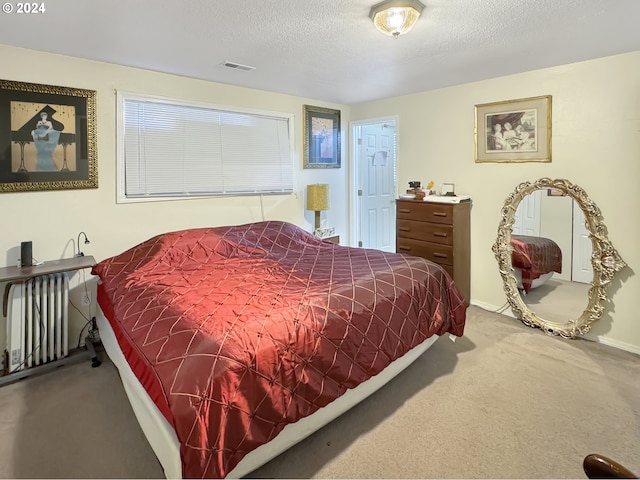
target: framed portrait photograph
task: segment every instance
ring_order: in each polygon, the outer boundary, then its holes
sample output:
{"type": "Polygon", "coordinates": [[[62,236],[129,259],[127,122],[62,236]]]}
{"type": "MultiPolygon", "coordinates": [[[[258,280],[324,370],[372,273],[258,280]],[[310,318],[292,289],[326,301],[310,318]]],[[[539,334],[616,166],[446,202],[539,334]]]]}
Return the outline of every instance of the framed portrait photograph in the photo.
{"type": "Polygon", "coordinates": [[[475,105],[475,159],[476,163],[487,162],[502,162],[506,163],[525,162],[551,162],[551,96],[536,97],[485,104],[475,105]]]}
{"type": "Polygon", "coordinates": [[[304,161],[303,168],[340,168],[341,164],[340,153],[341,146],[340,137],[340,111],[327,108],[304,105],[304,128],[303,139],[304,161]]]}
{"type": "Polygon", "coordinates": [[[557,188],[548,188],[547,191],[547,196],[557,196],[562,197],[566,196],[565,192],[561,189],[557,188]]]}
{"type": "Polygon", "coordinates": [[[91,90],[0,80],[0,192],[35,191],[98,188],[96,149],[96,92],[91,90]]]}

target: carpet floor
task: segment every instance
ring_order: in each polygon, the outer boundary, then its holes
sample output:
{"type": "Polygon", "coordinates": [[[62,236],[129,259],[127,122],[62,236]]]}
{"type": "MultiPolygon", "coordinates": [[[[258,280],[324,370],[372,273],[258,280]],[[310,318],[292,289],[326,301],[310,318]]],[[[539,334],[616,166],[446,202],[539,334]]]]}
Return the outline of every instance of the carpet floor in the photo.
{"type": "MultiPolygon", "coordinates": [[[[633,471],[640,472],[640,356],[584,340],[566,340],[548,336],[513,319],[470,306],[465,334],[455,342],[444,336],[408,368],[379,391],[325,427],[252,473],[251,478],[585,478],[581,465],[584,455],[597,452],[615,459],[633,471]]],[[[71,365],[0,388],[0,478],[164,478],[163,472],[138,425],[119,380],[118,373],[103,352],[104,364],[95,370],[86,362],[71,365]]]]}

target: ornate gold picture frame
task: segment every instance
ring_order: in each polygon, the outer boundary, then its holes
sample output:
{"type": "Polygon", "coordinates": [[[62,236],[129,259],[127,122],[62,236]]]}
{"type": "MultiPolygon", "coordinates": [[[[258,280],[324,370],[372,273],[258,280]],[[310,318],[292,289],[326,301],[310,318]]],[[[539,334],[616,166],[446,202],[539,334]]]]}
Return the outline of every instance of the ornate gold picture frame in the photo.
{"type": "Polygon", "coordinates": [[[11,192],[98,188],[96,148],[96,92],[91,90],[0,80],[0,192],[11,192]]]}
{"type": "Polygon", "coordinates": [[[523,162],[551,162],[551,96],[536,97],[485,104],[475,105],[475,163],[490,162],[508,163],[523,162]]]}

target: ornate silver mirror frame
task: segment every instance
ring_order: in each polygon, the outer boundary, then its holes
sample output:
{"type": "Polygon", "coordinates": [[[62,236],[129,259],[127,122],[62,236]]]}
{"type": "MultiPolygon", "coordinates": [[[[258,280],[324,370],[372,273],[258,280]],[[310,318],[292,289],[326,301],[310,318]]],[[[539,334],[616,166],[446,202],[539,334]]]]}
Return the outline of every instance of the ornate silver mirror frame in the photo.
{"type": "Polygon", "coordinates": [[[600,319],[603,313],[605,301],[608,301],[607,288],[613,279],[614,275],[626,265],[608,239],[606,229],[599,209],[582,188],[564,179],[542,178],[532,183],[528,182],[521,183],[506,199],[501,213],[502,217],[499,225],[497,239],[492,249],[499,264],[499,269],[503,280],[505,294],[513,312],[524,324],[542,329],[546,334],[559,335],[566,338],[573,338],[589,331],[592,323],[600,319]],[[545,320],[530,310],[520,295],[512,264],[511,234],[517,208],[523,198],[534,191],[548,188],[559,189],[566,195],[571,197],[578,203],[585,215],[586,227],[592,242],[592,250],[591,261],[593,269],[593,279],[589,290],[587,307],[578,319],[568,319],[565,324],[545,320]]]}

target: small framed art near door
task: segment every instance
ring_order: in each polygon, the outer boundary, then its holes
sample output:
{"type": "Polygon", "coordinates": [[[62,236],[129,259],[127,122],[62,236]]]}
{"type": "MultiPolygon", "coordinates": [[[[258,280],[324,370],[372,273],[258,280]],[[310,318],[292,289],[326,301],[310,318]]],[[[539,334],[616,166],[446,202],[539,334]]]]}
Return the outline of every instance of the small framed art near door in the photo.
{"type": "Polygon", "coordinates": [[[304,136],[303,140],[304,148],[304,169],[319,168],[340,168],[341,164],[341,142],[340,111],[327,108],[304,105],[304,136]]]}

